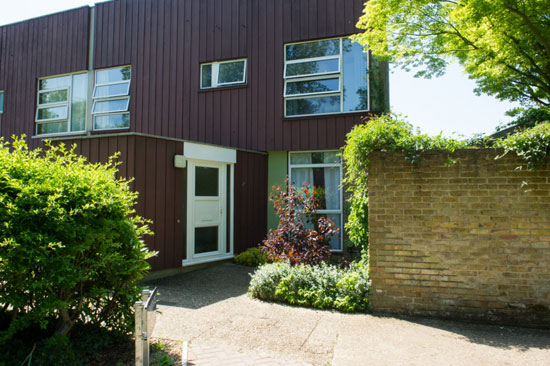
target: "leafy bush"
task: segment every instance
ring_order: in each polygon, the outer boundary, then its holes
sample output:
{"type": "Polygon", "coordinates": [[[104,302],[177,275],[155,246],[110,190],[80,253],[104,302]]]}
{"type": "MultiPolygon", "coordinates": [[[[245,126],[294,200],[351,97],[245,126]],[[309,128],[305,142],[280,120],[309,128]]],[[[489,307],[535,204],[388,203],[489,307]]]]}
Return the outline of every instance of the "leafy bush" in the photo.
{"type": "Polygon", "coordinates": [[[307,265],[292,266],[287,263],[278,263],[266,264],[258,268],[251,276],[249,291],[251,296],[262,299],[324,309],[334,309],[345,312],[368,311],[369,304],[368,299],[370,286],[368,276],[368,270],[366,264],[353,262],[347,270],[323,263],[315,266],[307,265]]]}
{"type": "Polygon", "coordinates": [[[116,167],[111,158],[108,164],[90,164],[61,145],[56,147],[50,145],[44,150],[29,151],[23,139],[15,139],[11,145],[0,139],[0,240],[0,319],[10,319],[0,326],[1,340],[6,341],[15,334],[36,325],[57,335],[68,335],[74,324],[85,322],[128,333],[133,327],[133,302],[140,297],[137,282],[150,267],[146,261],[152,255],[145,246],[142,237],[149,232],[146,224],[133,210],[138,195],[130,191],[127,179],[115,179],[116,167]]]}
{"type": "Polygon", "coordinates": [[[548,166],[550,159],[550,122],[548,122],[539,124],[532,128],[521,131],[495,142],[495,146],[504,149],[504,153],[502,156],[510,152],[515,153],[526,161],[528,168],[534,170],[548,166]]]}
{"type": "Polygon", "coordinates": [[[238,264],[254,267],[267,263],[267,255],[258,248],[250,248],[234,257],[234,261],[238,264]]]}
{"type": "Polygon", "coordinates": [[[276,195],[270,195],[270,200],[279,219],[278,229],[270,230],[267,237],[260,246],[261,250],[266,253],[269,261],[286,261],[293,265],[298,264],[314,264],[329,261],[331,254],[329,240],[331,236],[337,234],[339,230],[330,219],[317,214],[319,203],[316,193],[305,184],[299,193],[296,188],[289,184],[287,176],[286,181],[286,190],[279,187],[272,187],[277,191],[276,195]]]}

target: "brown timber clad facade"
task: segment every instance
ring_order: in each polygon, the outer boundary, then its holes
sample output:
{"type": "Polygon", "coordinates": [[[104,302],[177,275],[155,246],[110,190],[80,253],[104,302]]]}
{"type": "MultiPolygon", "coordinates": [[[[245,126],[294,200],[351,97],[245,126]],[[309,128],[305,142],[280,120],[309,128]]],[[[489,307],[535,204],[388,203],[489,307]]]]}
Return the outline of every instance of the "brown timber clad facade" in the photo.
{"type": "MultiPolygon", "coordinates": [[[[36,135],[38,80],[45,77],[130,65],[131,79],[129,94],[129,128],[95,131],[89,127],[84,132],[50,137],[77,144],[77,152],[94,161],[104,161],[117,150],[121,152],[121,176],[136,177],[132,187],[140,193],[137,212],[154,221],[155,236],[148,239],[149,246],[161,254],[151,262],[154,270],[179,267],[187,258],[189,226],[188,194],[189,165],[176,167],[173,159],[176,155],[200,162],[209,154],[216,154],[216,146],[235,151],[235,161],[227,161],[227,222],[227,239],[233,238],[229,255],[238,253],[260,242],[267,232],[268,152],[333,150],[344,146],[345,134],[369,112],[381,112],[387,104],[387,67],[378,67],[369,77],[370,111],[284,118],[285,64],[285,44],[346,36],[356,32],[355,24],[362,12],[364,0],[115,0],[0,27],[0,91],[4,91],[4,111],[0,115],[0,133],[4,138],[25,134],[31,147],[41,146],[43,138],[36,135]],[[246,84],[222,88],[201,89],[201,64],[241,58],[246,60],[246,84]],[[207,144],[203,150],[195,144],[207,144]],[[185,153],[192,150],[192,158],[185,153]]],[[[87,108],[92,108],[90,93],[87,108]]]]}

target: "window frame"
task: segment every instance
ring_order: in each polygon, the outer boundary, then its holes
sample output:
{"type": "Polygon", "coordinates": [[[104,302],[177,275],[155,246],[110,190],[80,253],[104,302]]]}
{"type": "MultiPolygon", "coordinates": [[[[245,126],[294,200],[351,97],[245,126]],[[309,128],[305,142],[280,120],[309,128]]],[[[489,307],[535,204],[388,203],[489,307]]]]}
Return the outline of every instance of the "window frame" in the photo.
{"type": "Polygon", "coordinates": [[[344,111],[344,67],[343,42],[347,37],[333,37],[327,38],[287,43],[283,45],[284,60],[283,81],[284,79],[283,100],[283,116],[287,119],[319,116],[334,115],[350,113],[362,113],[370,111],[370,77],[369,73],[370,69],[370,54],[367,53],[367,107],[365,110],[349,111],[344,111]],[[287,115],[287,100],[305,99],[319,97],[327,97],[329,96],[340,96],[340,112],[334,112],[292,115],[287,115]],[[319,42],[332,39],[339,39],[339,54],[335,55],[306,58],[295,60],[287,60],[287,46],[305,43],[319,42]],[[324,79],[328,79],[330,75],[339,76],[339,91],[335,92],[311,93],[295,95],[287,95],[286,91],[287,83],[300,79],[300,81],[315,80],[320,76],[324,79]],[[338,71],[320,73],[305,75],[287,76],[287,65],[291,64],[325,60],[327,59],[338,59],[338,71]]]}
{"type": "MultiPolygon", "coordinates": [[[[302,153],[329,152],[335,152],[340,153],[340,150],[308,150],[302,151],[296,150],[298,151],[289,151],[287,155],[288,172],[289,184],[292,184],[292,170],[300,168],[332,168],[337,167],[339,170],[339,196],[340,210],[328,209],[318,209],[316,214],[325,215],[339,215],[340,219],[339,236],[340,234],[339,243],[339,249],[331,249],[332,252],[343,252],[344,223],[343,196],[343,188],[342,184],[343,178],[343,167],[341,154],[339,157],[340,163],[327,163],[317,164],[313,163],[303,164],[292,164],[291,160],[292,154],[302,153]]],[[[295,188],[299,189],[302,187],[297,187],[295,188]]]]}
{"type": "Polygon", "coordinates": [[[130,129],[130,121],[128,121],[128,126],[122,127],[96,128],[96,117],[102,116],[119,115],[130,115],[130,92],[132,77],[132,65],[120,65],[118,66],[103,68],[94,70],[94,85],[91,97],[92,106],[91,107],[91,116],[92,121],[91,126],[91,131],[101,131],[124,130],[130,129]],[[126,67],[130,67],[130,77],[128,80],[124,80],[102,83],[97,83],[97,73],[103,71],[115,69],[120,69],[126,67]],[[127,84],[127,94],[115,94],[105,97],[96,97],[96,92],[98,87],[113,85],[117,85],[120,84],[127,84]],[[127,101],[125,109],[116,110],[112,110],[108,112],[94,112],[97,103],[111,101],[115,100],[125,100],[127,101]]]}
{"type": "Polygon", "coordinates": [[[310,77],[302,77],[294,79],[285,80],[284,85],[284,98],[293,99],[304,99],[308,97],[320,95],[324,96],[337,95],[342,93],[342,84],[343,80],[342,75],[332,74],[324,75],[310,77]],[[315,92],[296,94],[287,94],[287,87],[288,83],[292,83],[304,81],[326,80],[329,79],[338,79],[338,91],[329,91],[315,92]]]}
{"type": "Polygon", "coordinates": [[[247,58],[238,58],[240,59],[235,59],[202,63],[200,65],[200,90],[207,90],[226,87],[235,86],[247,85],[247,71],[248,63],[247,58]],[[244,61],[243,72],[243,80],[236,82],[230,82],[220,83],[218,82],[219,74],[219,66],[223,64],[238,62],[244,61]],[[212,65],[211,78],[211,86],[207,87],[203,87],[203,67],[208,65],[212,65]]]}
{"type": "MultiPolygon", "coordinates": [[[[71,124],[72,112],[72,93],[74,76],[79,75],[87,74],[87,71],[81,71],[79,72],[69,73],[47,76],[38,78],[37,81],[36,105],[35,118],[34,137],[41,138],[45,138],[55,136],[60,136],[80,134],[85,133],[88,120],[86,114],[84,117],[84,129],[72,131],[71,129],[72,123],[71,124]],[[39,110],[47,108],[52,108],[67,105],[67,118],[56,118],[39,120],[38,118],[39,110]],[[58,91],[61,90],[67,90],[67,101],[63,102],[47,103],[40,103],[40,94],[47,92],[58,91]],[[70,85],[67,87],[56,88],[40,90],[40,82],[44,80],[61,78],[70,76],[70,85]],[[67,121],[67,130],[62,132],[48,133],[38,134],[38,126],[45,124],[58,122],[62,122],[67,121]]],[[[86,99],[86,108],[88,108],[89,101],[86,99]]]]}

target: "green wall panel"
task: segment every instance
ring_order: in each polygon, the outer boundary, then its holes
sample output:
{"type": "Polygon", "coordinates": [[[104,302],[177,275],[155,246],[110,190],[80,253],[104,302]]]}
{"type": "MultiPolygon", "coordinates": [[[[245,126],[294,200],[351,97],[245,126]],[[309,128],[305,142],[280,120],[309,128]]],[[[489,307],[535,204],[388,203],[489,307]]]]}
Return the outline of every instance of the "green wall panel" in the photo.
{"type": "MultiPolygon", "coordinates": [[[[284,187],[286,177],[288,173],[288,156],[286,151],[272,151],[268,153],[268,195],[272,193],[272,188],[274,185],[284,187]]],[[[278,224],[278,219],[274,212],[272,203],[268,201],[267,224],[267,229],[276,229],[278,224]]]]}

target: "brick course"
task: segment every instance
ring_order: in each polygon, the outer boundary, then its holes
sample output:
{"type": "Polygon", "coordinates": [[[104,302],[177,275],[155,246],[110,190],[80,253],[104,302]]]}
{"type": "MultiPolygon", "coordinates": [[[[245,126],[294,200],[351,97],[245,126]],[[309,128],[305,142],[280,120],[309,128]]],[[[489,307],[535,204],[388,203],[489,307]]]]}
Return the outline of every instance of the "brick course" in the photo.
{"type": "Polygon", "coordinates": [[[370,268],[373,288],[372,303],[376,311],[393,313],[422,315],[537,326],[550,327],[550,169],[528,171],[520,158],[511,154],[495,161],[498,152],[493,149],[460,150],[451,156],[458,161],[451,165],[446,164],[449,157],[446,152],[427,152],[416,167],[405,161],[403,157],[385,153],[372,154],[369,174],[370,268]]]}

